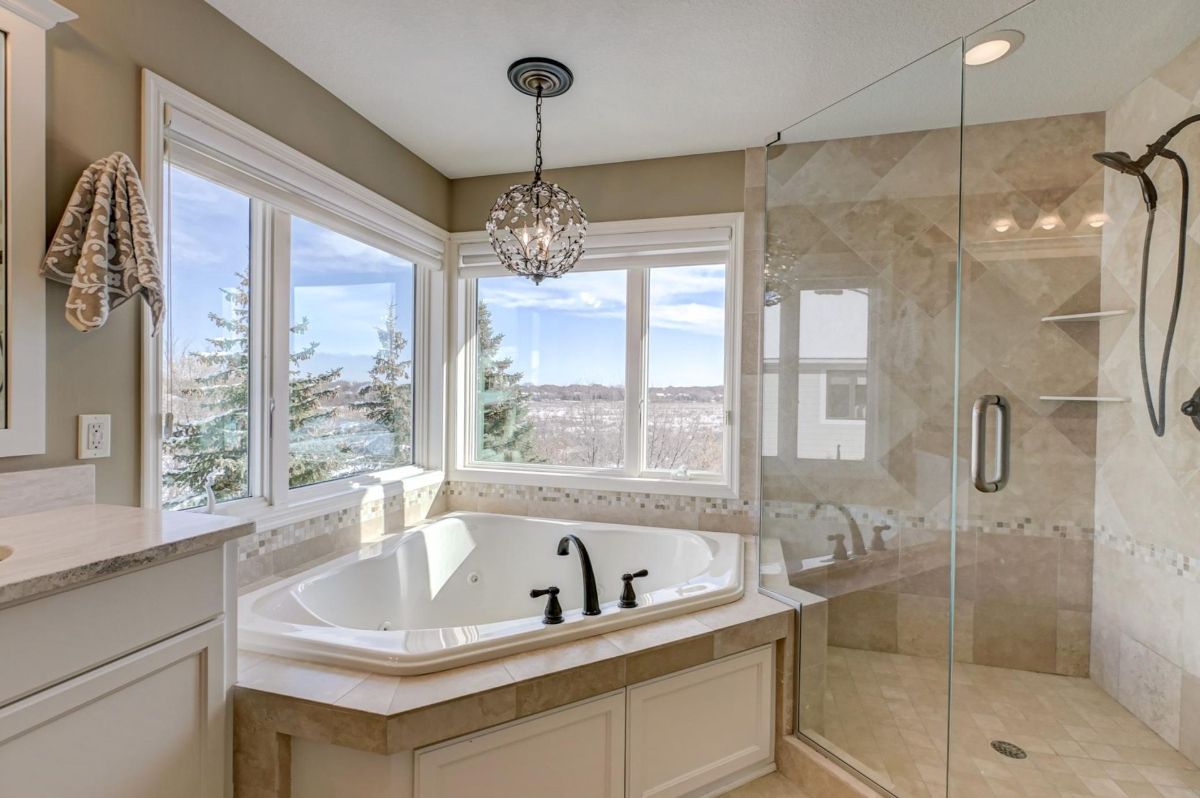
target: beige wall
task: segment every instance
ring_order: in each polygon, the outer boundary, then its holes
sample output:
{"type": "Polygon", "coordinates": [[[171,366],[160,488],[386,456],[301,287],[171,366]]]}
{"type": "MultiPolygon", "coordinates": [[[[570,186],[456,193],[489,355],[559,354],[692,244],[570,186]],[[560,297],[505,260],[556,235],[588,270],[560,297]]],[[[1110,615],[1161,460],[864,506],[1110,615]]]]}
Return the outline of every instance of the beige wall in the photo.
{"type": "MultiPolygon", "coordinates": [[[[512,183],[529,178],[526,173],[450,181],[201,0],[63,0],[80,18],[52,30],[48,37],[47,197],[46,228],[49,239],[78,175],[91,161],[117,150],[139,155],[140,69],[146,67],[434,223],[452,230],[479,230],[497,194],[512,183]]],[[[48,404],[47,454],[37,456],[0,459],[0,472],[75,463],[77,414],[109,413],[113,424],[112,457],[95,461],[98,501],[134,505],[139,499],[140,403],[140,315],[133,304],[117,310],[104,328],[81,335],[62,319],[65,286],[47,286],[48,404]]],[[[553,170],[546,177],[560,181],[581,198],[593,221],[739,211],[743,204],[744,152],[732,152],[553,170]]]]}
{"type": "MultiPolygon", "coordinates": [[[[580,200],[591,222],[652,218],[741,211],[743,207],[745,155],[742,151],[726,152],[547,170],[545,179],[560,184],[580,200]]],[[[453,180],[451,188],[450,231],[455,232],[481,230],[496,197],[511,185],[530,180],[529,172],[453,180]]]]}
{"type": "MultiPolygon", "coordinates": [[[[140,68],[146,66],[281,140],[443,227],[449,218],[450,181],[200,0],[63,0],[80,18],[50,31],[47,43],[47,238],[52,233],[79,173],[92,161],[119,149],[139,158],[140,68]]],[[[136,504],[139,490],[139,313],[133,304],[117,310],[106,327],[84,335],[69,327],[62,316],[66,287],[54,285],[48,288],[47,454],[0,460],[0,472],[74,463],[76,414],[109,413],[113,424],[112,457],[95,461],[98,501],[136,504]]]]}
{"type": "MultiPolygon", "coordinates": [[[[1100,323],[1100,392],[1133,400],[1099,407],[1095,514],[1096,552],[1092,638],[1092,677],[1109,693],[1194,762],[1200,763],[1200,590],[1195,563],[1200,554],[1200,434],[1178,410],[1200,383],[1200,281],[1197,277],[1200,230],[1196,228],[1197,209],[1193,201],[1188,222],[1189,261],[1165,404],[1166,432],[1162,439],[1154,435],[1142,395],[1135,314],[1100,323]]],[[[1200,40],[1136,88],[1107,114],[1106,149],[1137,152],[1141,143],[1155,140],[1169,125],[1200,110],[1200,40]]],[[[1136,179],[1108,171],[1105,184],[1105,208],[1112,220],[1103,231],[1102,306],[1107,309],[1136,308],[1146,216],[1136,179]]],[[[1153,245],[1147,336],[1151,376],[1156,374],[1175,281],[1174,257],[1178,231],[1180,187],[1175,166],[1162,160],[1151,172],[1161,192],[1153,245]]],[[[1200,128],[1190,128],[1170,145],[1194,168],[1200,161],[1200,128]]]]}

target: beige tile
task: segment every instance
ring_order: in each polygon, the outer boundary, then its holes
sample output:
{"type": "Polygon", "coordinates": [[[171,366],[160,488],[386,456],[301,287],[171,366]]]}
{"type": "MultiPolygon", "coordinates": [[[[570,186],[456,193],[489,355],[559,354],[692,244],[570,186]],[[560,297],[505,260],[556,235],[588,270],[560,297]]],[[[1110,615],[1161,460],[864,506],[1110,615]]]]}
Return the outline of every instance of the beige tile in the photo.
{"type": "Polygon", "coordinates": [[[618,657],[603,660],[518,683],[516,687],[516,713],[519,718],[534,714],[622,688],[626,681],[626,662],[624,658],[618,657]]]}
{"type": "Polygon", "coordinates": [[[1122,704],[1143,722],[1173,746],[1178,744],[1180,733],[1180,701],[1182,690],[1182,670],[1161,657],[1151,650],[1126,635],[1122,635],[1120,649],[1119,697],[1122,704]]]}
{"type": "Polygon", "coordinates": [[[1051,607],[1030,606],[983,601],[975,603],[973,633],[973,661],[978,664],[1054,673],[1057,661],[1056,611],[1051,607]]]}
{"type": "Polygon", "coordinates": [[[651,649],[629,654],[625,662],[625,679],[630,684],[634,684],[676,671],[706,663],[713,659],[714,638],[711,633],[702,636],[684,639],[651,649]]]}
{"type": "Polygon", "coordinates": [[[807,794],[781,774],[773,773],[735,789],[725,794],[726,798],[807,798],[807,794]]]}
{"type": "Polygon", "coordinates": [[[1185,671],[1182,677],[1182,686],[1180,708],[1180,735],[1179,748],[1180,752],[1195,764],[1200,765],[1200,678],[1185,671]]]}
{"type": "Polygon", "coordinates": [[[894,652],[898,651],[897,634],[897,611],[898,599],[896,594],[864,590],[858,592],[841,595],[829,601],[829,612],[828,627],[830,644],[852,648],[859,648],[873,651],[894,652]]]}
{"type": "Polygon", "coordinates": [[[1057,613],[1056,673],[1072,676],[1086,676],[1089,671],[1089,662],[1091,646],[1091,612],[1078,612],[1060,609],[1057,613]]]}
{"type": "Polygon", "coordinates": [[[512,720],[517,717],[517,688],[513,685],[410,711],[387,720],[388,752],[401,751],[448,739],[512,720]]]}

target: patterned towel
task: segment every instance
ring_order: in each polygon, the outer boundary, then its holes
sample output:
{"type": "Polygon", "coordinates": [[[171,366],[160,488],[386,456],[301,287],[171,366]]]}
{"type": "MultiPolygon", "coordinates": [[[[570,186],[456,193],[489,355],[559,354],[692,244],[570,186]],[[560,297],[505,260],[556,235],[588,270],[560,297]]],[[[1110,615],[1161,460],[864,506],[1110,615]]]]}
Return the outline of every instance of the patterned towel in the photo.
{"type": "Polygon", "coordinates": [[[78,330],[86,332],[104,325],[111,310],[140,292],[151,309],[155,335],[160,328],[164,310],[163,286],[153,229],[136,168],[127,154],[117,152],[90,165],[79,179],[40,269],[42,276],[70,285],[65,312],[66,319],[78,330]]]}

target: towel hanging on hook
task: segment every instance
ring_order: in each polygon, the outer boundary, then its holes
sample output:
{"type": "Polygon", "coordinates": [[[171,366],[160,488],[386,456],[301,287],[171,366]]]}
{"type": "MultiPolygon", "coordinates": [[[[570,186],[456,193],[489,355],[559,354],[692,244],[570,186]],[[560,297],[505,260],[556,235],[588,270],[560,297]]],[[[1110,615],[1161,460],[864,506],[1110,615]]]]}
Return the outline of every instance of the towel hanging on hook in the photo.
{"type": "Polygon", "coordinates": [[[103,326],[112,310],[140,293],[151,310],[154,334],[160,329],[164,311],[163,285],[153,228],[136,168],[127,154],[116,152],[93,163],[84,171],[76,185],[40,269],[43,277],[70,285],[65,312],[66,320],[82,333],[103,326]]]}

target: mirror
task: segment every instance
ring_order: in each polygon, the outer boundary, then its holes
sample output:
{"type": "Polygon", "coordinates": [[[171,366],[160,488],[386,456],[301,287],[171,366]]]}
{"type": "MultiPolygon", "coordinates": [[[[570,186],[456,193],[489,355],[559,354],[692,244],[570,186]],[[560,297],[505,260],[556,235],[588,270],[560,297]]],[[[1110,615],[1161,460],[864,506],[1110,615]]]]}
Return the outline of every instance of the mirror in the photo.
{"type": "MultiPolygon", "coordinates": [[[[7,210],[8,184],[6,171],[7,157],[7,127],[0,124],[0,429],[8,427],[8,392],[7,388],[8,360],[8,292],[7,265],[9,261],[7,249],[7,210]]],[[[0,119],[7,119],[7,78],[6,67],[7,57],[0,58],[0,87],[5,87],[0,93],[0,119]]],[[[0,30],[0,52],[7,54],[7,34],[0,30]]]]}

